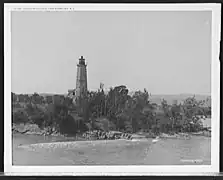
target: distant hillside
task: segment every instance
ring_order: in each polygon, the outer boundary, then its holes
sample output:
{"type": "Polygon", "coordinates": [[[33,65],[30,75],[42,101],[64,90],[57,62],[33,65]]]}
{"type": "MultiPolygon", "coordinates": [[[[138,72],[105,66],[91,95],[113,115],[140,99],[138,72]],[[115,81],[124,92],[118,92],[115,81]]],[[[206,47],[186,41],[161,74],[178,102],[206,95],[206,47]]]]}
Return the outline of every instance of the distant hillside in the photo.
{"type": "Polygon", "coordinates": [[[39,95],[43,96],[47,96],[60,95],[65,95],[67,94],[62,94],[50,93],[40,93],[39,95]]]}
{"type": "MultiPolygon", "coordinates": [[[[162,99],[165,99],[166,100],[168,104],[172,104],[174,100],[177,100],[178,104],[179,103],[183,101],[187,98],[189,97],[193,97],[194,95],[194,94],[182,94],[168,95],[163,94],[159,95],[151,95],[150,100],[152,103],[161,104],[162,99]]],[[[199,100],[206,100],[208,97],[210,100],[211,96],[209,95],[203,95],[195,94],[195,96],[196,99],[199,100]]],[[[38,95],[45,96],[51,96],[56,94],[53,93],[41,93],[38,95]]],[[[132,92],[129,92],[129,95],[133,95],[134,94],[133,90],[132,92]]],[[[66,93],[64,94],[60,94],[63,95],[67,95],[66,93]]],[[[108,93],[108,89],[107,91],[104,92],[107,93],[108,93]]]]}
{"type": "MultiPolygon", "coordinates": [[[[178,104],[179,103],[183,101],[187,98],[189,97],[193,97],[194,95],[195,94],[181,94],[177,95],[178,94],[174,95],[151,95],[150,99],[151,101],[152,102],[158,104],[160,104],[163,98],[164,99],[166,100],[168,104],[173,104],[171,103],[175,100],[177,100],[178,104]]],[[[208,97],[210,100],[211,96],[205,95],[195,95],[195,97],[197,100],[206,100],[208,97]]]]}

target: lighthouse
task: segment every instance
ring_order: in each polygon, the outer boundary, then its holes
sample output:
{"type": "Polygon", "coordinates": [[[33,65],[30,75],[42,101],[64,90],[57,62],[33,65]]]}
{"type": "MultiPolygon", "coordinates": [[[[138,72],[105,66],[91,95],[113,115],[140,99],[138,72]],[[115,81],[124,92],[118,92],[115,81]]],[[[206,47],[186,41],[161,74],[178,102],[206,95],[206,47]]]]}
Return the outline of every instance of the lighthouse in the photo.
{"type": "Polygon", "coordinates": [[[77,65],[77,72],[76,81],[75,98],[77,100],[83,98],[87,93],[87,66],[84,58],[83,57],[82,55],[79,60],[79,63],[77,65]]]}

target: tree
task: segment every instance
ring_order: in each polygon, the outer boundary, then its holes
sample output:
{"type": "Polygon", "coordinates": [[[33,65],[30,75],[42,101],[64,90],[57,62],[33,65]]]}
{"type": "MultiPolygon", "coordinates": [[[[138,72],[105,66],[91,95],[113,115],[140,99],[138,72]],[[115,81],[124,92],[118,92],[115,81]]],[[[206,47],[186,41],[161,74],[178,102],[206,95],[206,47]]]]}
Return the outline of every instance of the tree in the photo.
{"type": "Polygon", "coordinates": [[[42,104],[44,98],[37,93],[35,92],[31,97],[31,102],[34,104],[42,104]]]}
{"type": "Polygon", "coordinates": [[[15,93],[11,92],[11,99],[12,103],[13,103],[17,101],[17,95],[15,93]]]}
{"type": "Polygon", "coordinates": [[[146,131],[151,130],[155,133],[165,132],[194,131],[200,130],[202,126],[200,122],[200,115],[206,115],[211,114],[211,104],[207,105],[207,101],[197,101],[194,96],[186,99],[183,104],[178,104],[169,105],[164,99],[160,105],[150,102],[150,96],[147,90],[141,91],[136,91],[131,97],[128,93],[129,91],[126,86],[122,85],[111,88],[106,94],[104,91],[104,84],[100,82],[100,88],[96,91],[90,91],[81,99],[80,104],[73,104],[73,96],[59,98],[58,101],[51,101],[53,100],[52,96],[47,96],[44,101],[42,96],[34,92],[30,99],[29,96],[20,94],[18,99],[25,103],[19,103],[18,108],[16,105],[17,96],[15,93],[11,93],[13,105],[13,122],[31,122],[36,124],[40,127],[50,127],[50,129],[66,134],[81,132],[87,130],[100,129],[104,131],[112,130],[116,130],[128,132],[146,131]],[[23,108],[24,114],[17,112],[23,108]],[[26,105],[25,110],[22,104],[26,105]]]}
{"type": "Polygon", "coordinates": [[[20,111],[16,111],[12,112],[12,122],[16,124],[19,123],[27,123],[29,121],[28,118],[27,114],[23,111],[19,110],[20,111]]]}
{"type": "Polygon", "coordinates": [[[53,97],[51,96],[45,96],[45,101],[48,105],[49,104],[53,103],[53,97]]]}

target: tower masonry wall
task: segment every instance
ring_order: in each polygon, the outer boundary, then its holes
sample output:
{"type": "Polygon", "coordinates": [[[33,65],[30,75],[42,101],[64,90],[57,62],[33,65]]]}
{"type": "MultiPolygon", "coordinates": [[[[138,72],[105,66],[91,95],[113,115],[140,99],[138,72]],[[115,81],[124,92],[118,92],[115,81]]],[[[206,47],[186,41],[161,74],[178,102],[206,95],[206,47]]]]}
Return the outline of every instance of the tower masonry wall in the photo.
{"type": "Polygon", "coordinates": [[[82,65],[78,64],[77,66],[77,70],[76,85],[76,98],[78,98],[84,95],[85,95],[85,94],[87,91],[87,70],[86,65],[82,65]]]}

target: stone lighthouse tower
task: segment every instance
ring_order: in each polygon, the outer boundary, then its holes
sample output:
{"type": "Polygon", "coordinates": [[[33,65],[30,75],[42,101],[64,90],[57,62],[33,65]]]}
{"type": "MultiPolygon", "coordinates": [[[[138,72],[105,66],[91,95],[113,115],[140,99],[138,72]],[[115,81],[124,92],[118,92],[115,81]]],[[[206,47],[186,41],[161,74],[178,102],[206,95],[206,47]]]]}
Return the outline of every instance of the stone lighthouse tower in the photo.
{"type": "Polygon", "coordinates": [[[79,63],[77,65],[77,71],[76,82],[75,99],[77,100],[83,97],[87,94],[87,68],[86,68],[87,66],[84,58],[83,57],[82,55],[79,60],[79,63]]]}

